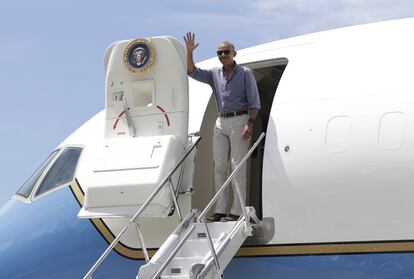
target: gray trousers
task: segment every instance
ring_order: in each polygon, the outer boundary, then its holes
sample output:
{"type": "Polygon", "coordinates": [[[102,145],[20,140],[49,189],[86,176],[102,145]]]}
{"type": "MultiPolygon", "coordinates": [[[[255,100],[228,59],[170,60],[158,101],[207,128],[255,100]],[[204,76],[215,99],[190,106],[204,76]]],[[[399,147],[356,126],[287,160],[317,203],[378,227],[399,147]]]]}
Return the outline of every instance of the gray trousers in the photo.
{"type": "MultiPolygon", "coordinates": [[[[233,171],[247,153],[250,143],[250,139],[245,141],[242,137],[242,132],[248,119],[248,114],[237,116],[225,118],[219,117],[218,116],[214,130],[213,146],[214,168],[214,180],[216,193],[224,183],[230,174],[229,170],[233,171]]],[[[244,203],[246,200],[246,165],[245,163],[231,183],[234,185],[229,186],[227,190],[233,189],[233,200],[230,205],[228,202],[229,191],[224,191],[217,200],[215,209],[215,213],[241,215],[242,210],[234,183],[238,184],[244,203]]]]}

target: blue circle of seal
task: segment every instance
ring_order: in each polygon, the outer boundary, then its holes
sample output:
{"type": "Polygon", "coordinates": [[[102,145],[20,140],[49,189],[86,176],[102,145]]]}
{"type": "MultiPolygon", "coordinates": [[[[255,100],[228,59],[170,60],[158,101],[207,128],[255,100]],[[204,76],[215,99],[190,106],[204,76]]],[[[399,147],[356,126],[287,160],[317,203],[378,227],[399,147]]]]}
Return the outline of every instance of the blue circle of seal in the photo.
{"type": "Polygon", "coordinates": [[[148,63],[150,60],[151,55],[151,51],[148,45],[144,43],[137,43],[129,49],[127,56],[127,59],[129,66],[135,69],[141,69],[145,67],[148,63]]]}

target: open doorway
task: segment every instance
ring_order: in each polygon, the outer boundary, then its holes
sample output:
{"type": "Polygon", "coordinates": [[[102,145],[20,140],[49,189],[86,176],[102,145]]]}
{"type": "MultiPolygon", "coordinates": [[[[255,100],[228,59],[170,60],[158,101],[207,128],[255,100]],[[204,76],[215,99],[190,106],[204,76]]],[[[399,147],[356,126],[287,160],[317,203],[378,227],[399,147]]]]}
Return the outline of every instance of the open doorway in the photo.
{"type": "MultiPolygon", "coordinates": [[[[192,208],[203,209],[214,195],[213,154],[212,146],[213,130],[217,116],[216,106],[214,96],[212,96],[206,109],[199,135],[203,138],[198,147],[197,155],[195,161],[194,186],[194,192],[192,198],[192,208]]],[[[242,65],[252,69],[255,76],[259,92],[261,103],[261,108],[255,122],[252,140],[252,143],[259,137],[262,132],[266,132],[274,97],[276,93],[278,85],[288,62],[287,58],[281,58],[251,63],[242,65]]],[[[262,220],[262,172],[265,140],[261,144],[252,155],[251,159],[248,161],[247,172],[246,204],[254,206],[258,217],[262,220]]]]}
{"type": "MultiPolygon", "coordinates": [[[[274,98],[276,94],[278,86],[288,62],[287,59],[278,59],[245,65],[253,70],[256,80],[261,102],[261,108],[256,119],[253,130],[252,142],[255,142],[262,132],[267,132],[268,124],[274,98]]],[[[247,185],[246,194],[247,204],[255,207],[257,216],[261,219],[263,219],[262,203],[262,177],[263,161],[265,146],[265,140],[263,140],[254,152],[248,162],[247,173],[247,185]]]]}

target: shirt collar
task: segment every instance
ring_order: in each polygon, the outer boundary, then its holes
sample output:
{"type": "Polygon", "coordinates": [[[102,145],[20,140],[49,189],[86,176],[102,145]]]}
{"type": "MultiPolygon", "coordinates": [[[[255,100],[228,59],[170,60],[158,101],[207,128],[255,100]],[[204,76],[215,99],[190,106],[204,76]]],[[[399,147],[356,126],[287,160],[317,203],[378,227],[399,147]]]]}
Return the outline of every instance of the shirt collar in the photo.
{"type": "MultiPolygon", "coordinates": [[[[233,71],[235,71],[238,66],[238,65],[234,59],[233,64],[234,66],[233,71]]],[[[224,73],[225,72],[224,67],[223,65],[221,68],[222,73],[223,72],[224,73]]]]}

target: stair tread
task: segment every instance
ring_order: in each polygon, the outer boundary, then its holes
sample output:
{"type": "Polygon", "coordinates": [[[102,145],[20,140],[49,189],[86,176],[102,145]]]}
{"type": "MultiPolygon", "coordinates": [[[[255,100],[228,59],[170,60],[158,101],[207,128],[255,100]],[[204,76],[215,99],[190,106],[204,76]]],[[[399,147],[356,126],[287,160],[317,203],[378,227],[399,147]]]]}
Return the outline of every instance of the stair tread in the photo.
{"type": "MultiPolygon", "coordinates": [[[[180,251],[178,252],[177,256],[182,257],[188,257],[195,256],[195,257],[199,256],[201,257],[205,255],[210,249],[207,239],[190,239],[192,240],[188,240],[188,242],[184,244],[180,251]]],[[[213,239],[213,245],[215,245],[216,244],[218,240],[217,239],[213,239]]]]}
{"type": "Polygon", "coordinates": [[[165,271],[166,271],[166,275],[173,276],[179,276],[188,275],[191,268],[193,264],[197,263],[201,263],[203,261],[203,257],[194,257],[192,258],[174,258],[168,266],[165,271]],[[178,273],[173,273],[172,271],[173,269],[177,269],[174,271],[181,271],[178,273]]]}
{"type": "MultiPolygon", "coordinates": [[[[233,226],[235,225],[236,221],[233,221],[229,222],[223,222],[207,223],[207,226],[209,230],[211,238],[215,239],[219,237],[222,232],[226,232],[230,231],[233,226]]],[[[205,233],[205,229],[202,223],[196,223],[196,227],[191,237],[191,239],[197,238],[197,234],[200,233],[205,233]]]]}
{"type": "Polygon", "coordinates": [[[177,263],[184,262],[189,259],[196,260],[200,260],[200,261],[204,258],[205,254],[204,256],[200,256],[188,257],[174,257],[171,262],[170,265],[173,263],[177,263]]]}
{"type": "Polygon", "coordinates": [[[162,275],[161,278],[162,279],[172,278],[175,279],[188,279],[190,278],[189,275],[162,275]]]}

